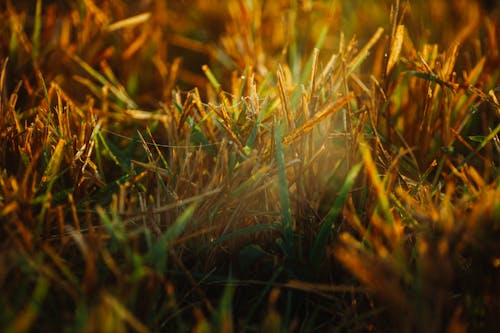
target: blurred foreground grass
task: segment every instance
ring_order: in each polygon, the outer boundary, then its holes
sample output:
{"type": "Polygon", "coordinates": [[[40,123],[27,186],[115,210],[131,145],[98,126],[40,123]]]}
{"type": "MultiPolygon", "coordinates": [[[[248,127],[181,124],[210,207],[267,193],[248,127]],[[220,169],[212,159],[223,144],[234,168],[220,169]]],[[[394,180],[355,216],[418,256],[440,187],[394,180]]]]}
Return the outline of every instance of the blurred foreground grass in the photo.
{"type": "Polygon", "coordinates": [[[8,2],[0,3],[0,289],[0,326],[4,332],[154,332],[158,331],[233,332],[393,331],[398,332],[492,332],[500,312],[500,129],[499,78],[500,70],[498,10],[493,2],[453,1],[424,1],[417,4],[395,1],[208,1],[104,0],[8,2]]]}

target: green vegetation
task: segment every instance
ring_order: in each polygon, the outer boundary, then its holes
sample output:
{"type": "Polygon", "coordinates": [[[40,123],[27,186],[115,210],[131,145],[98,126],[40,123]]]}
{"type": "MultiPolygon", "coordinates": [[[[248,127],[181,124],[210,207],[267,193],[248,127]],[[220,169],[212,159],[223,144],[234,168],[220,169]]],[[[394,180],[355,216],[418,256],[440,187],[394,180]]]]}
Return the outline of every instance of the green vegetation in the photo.
{"type": "Polygon", "coordinates": [[[491,2],[459,1],[393,1],[262,0],[184,1],[139,0],[7,1],[0,3],[0,322],[1,332],[357,332],[492,332],[500,312],[500,83],[499,12],[491,2]]]}

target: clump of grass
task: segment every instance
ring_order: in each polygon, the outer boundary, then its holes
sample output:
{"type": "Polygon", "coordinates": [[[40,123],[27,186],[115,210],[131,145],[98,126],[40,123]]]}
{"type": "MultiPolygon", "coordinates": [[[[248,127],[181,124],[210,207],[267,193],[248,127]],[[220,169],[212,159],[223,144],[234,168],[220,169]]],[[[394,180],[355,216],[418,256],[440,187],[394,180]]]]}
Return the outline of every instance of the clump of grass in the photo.
{"type": "Polygon", "coordinates": [[[9,1],[1,6],[0,41],[0,236],[2,240],[0,283],[4,296],[0,302],[0,326],[7,332],[46,331],[269,331],[367,330],[386,331],[491,331],[498,311],[499,251],[497,244],[500,215],[498,117],[498,31],[494,16],[487,16],[476,3],[467,4],[468,13],[444,34],[434,34],[436,17],[445,25],[462,5],[442,3],[427,14],[432,4],[393,3],[389,8],[375,3],[364,9],[353,3],[314,1],[222,1],[216,6],[205,0],[171,4],[160,1],[82,1],[69,5],[38,0],[34,11],[9,1]],[[359,21],[374,29],[359,29],[359,21]]]}

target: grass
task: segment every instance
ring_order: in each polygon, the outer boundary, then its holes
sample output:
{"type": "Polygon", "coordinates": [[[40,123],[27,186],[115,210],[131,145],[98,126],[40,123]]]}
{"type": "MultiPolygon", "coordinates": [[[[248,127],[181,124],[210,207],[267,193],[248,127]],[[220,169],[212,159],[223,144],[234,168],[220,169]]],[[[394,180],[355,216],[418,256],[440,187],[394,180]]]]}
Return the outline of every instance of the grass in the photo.
{"type": "Polygon", "coordinates": [[[0,289],[0,326],[4,332],[150,332],[173,331],[214,332],[362,332],[492,332],[500,309],[500,195],[499,10],[487,2],[439,2],[284,1],[193,1],[187,2],[82,0],[73,2],[38,0],[33,7],[12,0],[0,5],[0,289]]]}

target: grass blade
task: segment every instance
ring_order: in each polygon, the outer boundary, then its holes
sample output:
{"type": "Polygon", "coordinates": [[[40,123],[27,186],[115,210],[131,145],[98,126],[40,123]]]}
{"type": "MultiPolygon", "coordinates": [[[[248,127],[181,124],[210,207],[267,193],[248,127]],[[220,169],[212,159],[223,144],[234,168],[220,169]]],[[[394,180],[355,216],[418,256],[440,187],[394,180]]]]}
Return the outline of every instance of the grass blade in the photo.
{"type": "Polygon", "coordinates": [[[38,278],[37,283],[30,302],[21,312],[16,318],[14,322],[10,325],[4,328],[6,333],[14,333],[29,332],[34,324],[34,322],[39,314],[43,309],[42,305],[45,298],[49,290],[50,285],[45,277],[42,276],[38,278]]]}
{"type": "Polygon", "coordinates": [[[38,60],[40,43],[40,39],[42,27],[42,0],[36,0],[35,18],[33,34],[33,38],[32,43],[33,41],[32,50],[32,58],[35,64],[37,64],[38,60]]]}
{"type": "Polygon", "coordinates": [[[289,193],[288,184],[286,176],[285,164],[284,155],[282,147],[281,137],[277,128],[276,127],[275,131],[276,152],[276,156],[278,171],[278,181],[280,202],[282,223],[283,223],[284,241],[285,250],[286,254],[290,255],[292,250],[294,246],[293,235],[293,222],[291,213],[289,193]]]}
{"type": "Polygon", "coordinates": [[[257,224],[259,225],[254,225],[241,229],[239,229],[229,234],[224,235],[215,240],[208,245],[213,246],[218,245],[229,240],[233,239],[247,235],[254,234],[258,232],[269,231],[275,231],[280,229],[276,225],[270,224],[257,224]]]}
{"type": "Polygon", "coordinates": [[[394,38],[392,42],[392,45],[386,71],[386,76],[390,72],[396,63],[398,62],[403,43],[405,31],[405,29],[404,25],[398,25],[394,38]]]}
{"type": "Polygon", "coordinates": [[[384,30],[383,28],[379,28],[366,45],[362,48],[358,54],[349,64],[349,68],[347,76],[350,76],[364,61],[368,56],[370,50],[380,38],[381,37],[384,30]]]}
{"type": "Polygon", "coordinates": [[[390,210],[389,200],[385,189],[382,181],[379,177],[377,168],[373,159],[370,151],[366,143],[362,142],[359,145],[360,152],[369,178],[373,185],[381,207],[383,213],[386,219],[386,222],[392,225],[394,224],[393,217],[390,210]]]}
{"type": "Polygon", "coordinates": [[[71,58],[83,69],[91,76],[104,86],[108,86],[110,90],[115,96],[118,100],[125,104],[128,109],[137,109],[138,107],[136,103],[130,98],[124,90],[117,87],[110,82],[105,77],[79,57],[76,55],[71,55],[71,58]]]}
{"type": "Polygon", "coordinates": [[[194,202],[184,210],[184,211],[176,220],[173,224],[166,232],[163,236],[168,244],[169,244],[178,238],[186,228],[187,224],[191,219],[195,211],[198,204],[197,202],[194,202]]]}
{"type": "Polygon", "coordinates": [[[103,147],[108,153],[110,157],[124,172],[129,173],[130,169],[130,164],[131,162],[127,156],[116,146],[110,141],[107,141],[103,135],[101,130],[97,134],[98,139],[102,143],[103,147]]]}
{"type": "Polygon", "coordinates": [[[116,22],[109,25],[106,30],[110,32],[125,28],[130,28],[145,22],[148,21],[151,16],[151,13],[147,12],[141,14],[130,17],[116,22]]]}
{"type": "Polygon", "coordinates": [[[296,129],[290,134],[286,136],[283,140],[283,144],[289,144],[294,142],[304,135],[308,133],[318,124],[326,118],[336,112],[354,97],[352,93],[331,104],[327,106],[313,117],[304,122],[300,127],[296,129]]]}
{"type": "Polygon", "coordinates": [[[48,163],[41,180],[41,186],[42,188],[48,185],[47,191],[50,191],[50,186],[57,177],[58,172],[59,173],[61,165],[64,155],[64,148],[67,142],[63,139],[60,139],[57,144],[55,149],[48,163]]]}
{"type": "Polygon", "coordinates": [[[323,261],[325,254],[325,248],[333,223],[339,214],[348,195],[362,167],[362,163],[358,163],[350,170],[346,177],[346,179],[338,194],[333,206],[328,213],[321,227],[312,249],[310,258],[313,268],[317,270],[323,261]]]}

